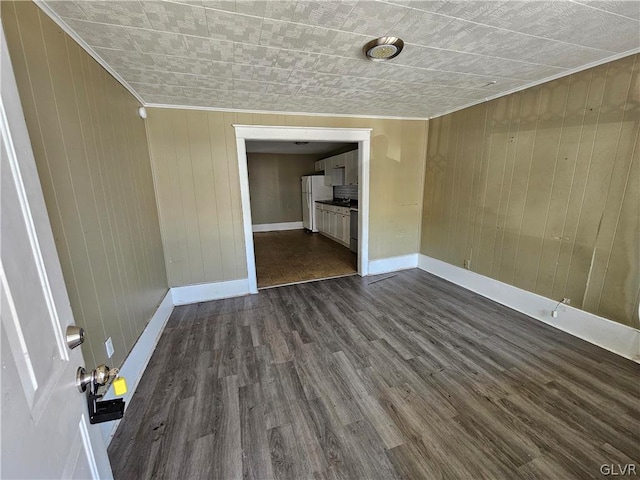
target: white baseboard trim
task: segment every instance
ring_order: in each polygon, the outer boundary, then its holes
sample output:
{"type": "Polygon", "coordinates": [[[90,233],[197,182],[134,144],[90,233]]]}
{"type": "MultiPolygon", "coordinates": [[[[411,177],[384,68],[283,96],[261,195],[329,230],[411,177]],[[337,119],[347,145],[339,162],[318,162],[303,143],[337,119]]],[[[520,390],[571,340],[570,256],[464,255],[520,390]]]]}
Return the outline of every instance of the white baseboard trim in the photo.
{"type": "MultiPolygon", "coordinates": [[[[119,375],[123,377],[127,380],[128,392],[122,397],[125,401],[125,408],[127,407],[134,393],[159,340],[161,335],[174,307],[171,291],[168,291],[124,362],[120,369],[119,375]]],[[[106,445],[108,446],[115,433],[120,420],[111,422],[107,422],[100,424],[101,432],[106,445]]],[[[103,398],[108,399],[116,398],[111,388],[103,398]]]]}
{"type": "Polygon", "coordinates": [[[409,254],[400,256],[370,260],[368,272],[369,275],[374,275],[408,269],[415,268],[418,266],[418,254],[409,254]]]}
{"type": "Polygon", "coordinates": [[[261,232],[278,231],[303,229],[303,224],[302,220],[297,222],[280,223],[262,224],[256,224],[252,225],[252,232],[261,232]]]}
{"type": "Polygon", "coordinates": [[[222,282],[206,283],[171,288],[171,292],[174,306],[196,303],[213,300],[235,297],[249,294],[249,280],[247,278],[243,279],[222,282]]]}
{"type": "Polygon", "coordinates": [[[521,289],[430,257],[420,254],[418,261],[419,268],[465,288],[561,330],[640,364],[640,331],[630,327],[567,305],[559,305],[557,318],[552,318],[551,313],[556,307],[557,301],[521,289]]]}

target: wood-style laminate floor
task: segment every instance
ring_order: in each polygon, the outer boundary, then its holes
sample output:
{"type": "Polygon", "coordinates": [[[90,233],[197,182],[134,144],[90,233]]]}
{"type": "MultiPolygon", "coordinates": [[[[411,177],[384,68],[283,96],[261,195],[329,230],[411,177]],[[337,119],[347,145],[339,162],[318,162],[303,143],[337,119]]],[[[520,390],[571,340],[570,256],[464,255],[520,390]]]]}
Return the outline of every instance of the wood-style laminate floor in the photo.
{"type": "Polygon", "coordinates": [[[254,233],[254,244],[258,287],[260,288],[344,275],[357,273],[357,256],[346,247],[318,233],[307,233],[303,230],[254,233]]]}
{"type": "Polygon", "coordinates": [[[600,465],[640,463],[640,366],[421,271],[409,270],[395,275],[363,278],[354,276],[263,290],[257,295],[179,307],[173,313],[109,449],[115,479],[400,479],[576,479],[601,478],[600,465]]]}

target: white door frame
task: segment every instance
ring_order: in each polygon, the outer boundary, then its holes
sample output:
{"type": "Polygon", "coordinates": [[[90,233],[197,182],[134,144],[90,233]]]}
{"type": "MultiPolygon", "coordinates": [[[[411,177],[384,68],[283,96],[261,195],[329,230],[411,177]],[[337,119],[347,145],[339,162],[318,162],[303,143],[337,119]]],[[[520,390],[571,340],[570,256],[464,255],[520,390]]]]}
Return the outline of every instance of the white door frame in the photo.
{"type": "Polygon", "coordinates": [[[369,182],[370,160],[370,144],[371,128],[339,128],[239,125],[233,124],[236,135],[237,153],[242,209],[247,268],[250,293],[258,293],[256,273],[248,174],[246,150],[246,141],[250,140],[338,142],[358,143],[358,169],[359,174],[358,189],[358,208],[359,212],[358,231],[358,274],[362,276],[368,275],[369,253],[369,182]]]}

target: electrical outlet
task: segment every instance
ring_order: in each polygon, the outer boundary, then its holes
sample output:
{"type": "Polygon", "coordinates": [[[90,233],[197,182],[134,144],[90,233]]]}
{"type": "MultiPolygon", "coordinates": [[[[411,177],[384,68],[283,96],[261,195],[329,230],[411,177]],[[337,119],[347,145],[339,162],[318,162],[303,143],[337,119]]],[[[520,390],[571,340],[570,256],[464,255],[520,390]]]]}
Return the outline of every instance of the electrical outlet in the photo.
{"type": "Polygon", "coordinates": [[[464,268],[468,270],[470,269],[471,261],[470,259],[465,259],[464,262],[464,268]]]}
{"type": "Polygon", "coordinates": [[[563,297],[562,303],[568,305],[570,305],[571,301],[571,299],[566,297],[564,299],[563,297]]]}
{"type": "Polygon", "coordinates": [[[114,349],[111,337],[109,337],[105,342],[106,353],[107,353],[108,358],[110,358],[112,357],[114,353],[114,349]]]}

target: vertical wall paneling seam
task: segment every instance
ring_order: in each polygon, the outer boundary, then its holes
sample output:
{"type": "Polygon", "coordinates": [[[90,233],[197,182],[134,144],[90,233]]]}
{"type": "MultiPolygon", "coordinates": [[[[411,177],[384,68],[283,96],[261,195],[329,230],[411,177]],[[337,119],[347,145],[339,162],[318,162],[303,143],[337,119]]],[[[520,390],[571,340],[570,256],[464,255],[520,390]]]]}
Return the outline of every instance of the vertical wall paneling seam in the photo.
{"type": "MultiPolygon", "coordinates": [[[[582,212],[590,173],[593,160],[593,155],[595,147],[599,125],[600,116],[602,109],[602,103],[604,96],[605,89],[603,88],[598,107],[598,112],[596,120],[596,124],[590,152],[587,170],[585,177],[585,183],[582,194],[578,216],[576,224],[576,234],[578,232],[582,216],[582,212]]],[[[576,241],[574,241],[572,247],[570,257],[569,255],[570,262],[567,274],[567,279],[565,283],[565,289],[571,274],[573,263],[576,241]]],[[[610,65],[607,63],[605,78],[605,87],[606,85],[606,79],[608,78],[610,65]]],[[[582,305],[584,298],[584,293],[582,298],[579,303],[582,305]]],[[[586,287],[585,292],[586,294],[586,287]]]]}
{"type": "MultiPolygon", "coordinates": [[[[127,203],[128,207],[133,207],[133,211],[131,214],[133,221],[130,221],[130,232],[132,240],[131,248],[132,248],[136,265],[143,266],[143,268],[135,268],[138,282],[136,290],[141,289],[145,284],[150,285],[149,268],[147,262],[147,258],[144,249],[138,249],[137,246],[142,239],[142,245],[146,245],[147,243],[144,225],[141,212],[141,203],[138,201],[132,204],[127,203]],[[140,259],[138,256],[139,251],[140,259]]],[[[135,126],[133,124],[136,113],[133,109],[130,112],[124,102],[121,106],[121,115],[129,125],[125,130],[125,141],[128,148],[125,149],[128,166],[130,173],[126,178],[128,190],[132,194],[143,191],[139,182],[138,175],[140,164],[136,157],[136,150],[134,147],[134,141],[132,137],[135,126]]],[[[145,324],[148,319],[141,305],[141,313],[136,322],[135,337],[137,339],[144,329],[145,324]]]]}
{"type": "MultiPolygon", "coordinates": [[[[461,143],[459,136],[464,134],[464,128],[456,130],[456,135],[455,150],[452,175],[453,177],[452,187],[450,199],[450,213],[447,217],[448,219],[447,251],[446,256],[448,261],[454,263],[454,257],[453,243],[455,239],[456,218],[458,217],[457,204],[454,200],[456,198],[456,186],[460,184],[457,177],[458,163],[462,141],[461,143]],[[453,239],[452,236],[452,229],[453,231],[453,239]]],[[[467,113],[466,111],[461,115],[463,124],[466,118],[467,113]]],[[[456,121],[461,122],[458,118],[456,121]]]]}
{"type": "Polygon", "coordinates": [[[525,190],[525,194],[523,202],[522,215],[516,239],[516,245],[512,279],[509,283],[515,286],[516,273],[518,266],[518,257],[521,237],[522,235],[522,228],[526,212],[528,194],[534,155],[536,144],[536,140],[538,131],[538,127],[540,119],[540,110],[542,102],[543,94],[542,88],[538,88],[537,95],[537,104],[535,125],[531,149],[531,153],[529,157],[526,187],[525,190]]]}
{"type": "Polygon", "coordinates": [[[441,122],[435,122],[436,126],[432,128],[434,122],[428,121],[426,130],[427,134],[427,139],[424,146],[425,158],[425,168],[423,178],[424,187],[422,197],[423,207],[421,217],[421,222],[419,240],[419,251],[421,251],[423,245],[427,245],[433,229],[429,228],[429,231],[423,231],[425,225],[424,216],[427,215],[432,219],[439,218],[435,211],[437,187],[435,188],[438,173],[437,168],[437,164],[431,165],[429,161],[429,151],[430,145],[435,145],[435,151],[441,148],[442,134],[443,130],[440,125],[441,122]],[[430,171],[431,180],[429,185],[430,189],[428,191],[427,180],[430,171]],[[429,143],[428,138],[436,138],[429,143]]]}
{"type": "Polygon", "coordinates": [[[429,121],[425,120],[423,123],[423,137],[421,150],[424,152],[424,157],[422,161],[422,170],[419,175],[422,180],[418,198],[420,202],[419,208],[417,244],[416,249],[419,253],[422,245],[422,232],[423,218],[425,210],[425,206],[424,195],[426,186],[425,184],[427,168],[427,160],[428,154],[427,150],[429,130],[429,121]]]}
{"type": "MultiPolygon", "coordinates": [[[[171,267],[171,263],[175,262],[174,253],[176,249],[176,244],[180,243],[182,237],[179,233],[179,223],[176,218],[175,209],[179,203],[175,196],[176,181],[174,181],[168,191],[169,202],[165,201],[161,202],[161,197],[157,192],[156,196],[159,207],[159,215],[163,218],[167,218],[167,222],[170,226],[165,232],[173,230],[174,244],[170,250],[168,238],[165,244],[165,263],[167,270],[167,276],[169,287],[176,285],[176,275],[180,276],[182,282],[182,267],[178,270],[171,267]],[[167,204],[167,208],[160,208],[162,204],[167,204]]],[[[172,138],[172,129],[167,126],[169,118],[160,116],[155,123],[156,127],[161,133],[155,154],[152,154],[152,160],[154,171],[158,170],[159,180],[161,175],[168,176],[171,169],[171,163],[169,154],[169,149],[165,144],[168,138],[172,138]],[[166,165],[164,169],[157,166],[162,164],[166,165]]],[[[150,126],[153,121],[151,115],[147,120],[150,126]]],[[[154,144],[149,140],[150,148],[154,144]]],[[[149,132],[151,127],[147,127],[149,132]]]]}
{"type": "MultiPolygon", "coordinates": [[[[138,149],[135,145],[135,141],[132,137],[134,129],[137,121],[143,121],[133,109],[129,110],[127,105],[123,105],[123,114],[131,125],[127,130],[127,136],[130,147],[128,150],[129,154],[133,156],[130,163],[134,166],[132,178],[134,191],[143,194],[144,191],[141,177],[140,177],[142,165],[138,158],[138,149]]],[[[147,237],[147,233],[146,223],[141,210],[142,206],[140,202],[134,202],[135,215],[137,219],[136,225],[138,234],[137,237],[138,242],[142,239],[142,245],[147,245],[150,243],[147,237]]],[[[152,284],[151,279],[151,268],[147,254],[147,249],[140,249],[143,265],[144,263],[144,284],[148,285],[152,284]]]]}
{"type": "MultiPolygon", "coordinates": [[[[475,210],[474,229],[473,239],[471,245],[471,253],[469,257],[472,261],[473,267],[474,255],[474,247],[479,260],[480,246],[485,209],[480,207],[480,205],[485,205],[489,172],[491,161],[491,157],[493,134],[493,121],[489,121],[489,113],[495,110],[495,103],[485,103],[485,114],[482,140],[481,158],[478,192],[474,206],[475,210]],[[483,172],[485,177],[484,188],[481,184],[483,172]],[[482,203],[479,200],[481,193],[483,194],[482,203]],[[488,137],[488,148],[484,147],[488,137]],[[478,225],[478,215],[480,215],[480,221],[478,225]],[[476,228],[478,231],[477,235],[475,232],[476,228]],[[486,157],[486,168],[485,165],[485,155],[486,157]],[[489,127],[489,133],[486,132],[489,127]]],[[[490,117],[493,119],[493,115],[490,117]]]]}
{"type": "MultiPolygon", "coordinates": [[[[470,129],[465,129],[464,138],[462,143],[463,147],[461,151],[460,177],[457,199],[457,215],[456,234],[454,239],[454,260],[459,260],[455,255],[462,253],[463,258],[467,258],[469,252],[467,249],[470,211],[473,188],[473,181],[475,173],[475,169],[476,153],[474,152],[472,156],[473,159],[470,171],[466,170],[463,166],[466,158],[464,145],[470,143],[467,138],[474,139],[475,132],[472,126],[470,129]],[[465,217],[463,217],[464,204],[466,198],[469,205],[465,217]],[[468,188],[463,190],[462,185],[463,179],[468,182],[468,188]],[[460,251],[457,250],[458,242],[462,247],[460,251]],[[464,233],[460,232],[462,227],[464,233]],[[461,220],[466,217],[466,221],[461,220]]],[[[470,110],[465,117],[465,125],[475,125],[475,110],[483,107],[481,105],[470,110]]]]}
{"type": "MultiPolygon", "coordinates": [[[[470,172],[464,172],[461,169],[461,175],[466,174],[465,176],[468,182],[468,188],[463,192],[460,188],[461,198],[466,200],[467,206],[464,218],[467,220],[461,223],[465,233],[459,236],[462,242],[462,248],[463,258],[468,258],[471,253],[471,248],[469,240],[469,236],[474,236],[473,235],[473,225],[471,228],[472,232],[471,235],[469,233],[471,221],[472,203],[474,192],[474,182],[476,175],[476,164],[478,156],[477,149],[476,147],[472,155],[472,160],[470,172]]],[[[474,138],[477,142],[477,130],[472,128],[471,143],[472,145],[474,138]]],[[[470,112],[469,119],[475,124],[476,112],[470,112]]],[[[482,104],[476,108],[486,110],[486,104],[482,104]]],[[[464,149],[463,152],[463,159],[464,155],[464,149]]],[[[459,206],[459,212],[461,211],[459,206]]]]}
{"type": "MultiPolygon", "coordinates": [[[[569,190],[567,200],[567,208],[564,216],[560,244],[556,258],[551,289],[552,295],[555,288],[559,261],[562,250],[562,245],[565,241],[566,233],[566,226],[569,210],[569,204],[573,192],[576,172],[578,165],[579,146],[575,153],[576,157],[573,168],[571,181],[569,186],[569,190]]],[[[585,117],[588,105],[588,101],[591,90],[591,84],[593,77],[593,71],[589,71],[589,81],[582,114],[582,119],[578,141],[578,145],[581,145],[584,131],[584,117],[585,117]]],[[[570,240],[575,242],[575,237],[570,240]]]]}
{"type": "Polygon", "coordinates": [[[573,77],[569,75],[564,105],[562,122],[558,141],[558,145],[556,149],[554,167],[551,176],[551,184],[545,217],[545,225],[540,242],[540,249],[541,253],[539,256],[535,276],[534,292],[538,292],[538,287],[540,267],[543,256],[544,241],[548,234],[549,214],[551,207],[551,202],[553,195],[554,187],[556,184],[556,177],[558,162],[567,116],[567,109],[568,101],[570,96],[573,77]]]}
{"type": "MultiPolygon", "coordinates": [[[[180,210],[182,219],[183,237],[186,243],[187,233],[186,216],[184,213],[185,211],[184,198],[182,186],[180,179],[180,167],[181,159],[179,155],[176,142],[174,145],[174,151],[175,155],[174,157],[175,165],[178,170],[178,177],[176,183],[177,184],[180,202],[180,210]]],[[[187,247],[186,252],[187,262],[182,261],[183,267],[183,276],[184,274],[184,269],[188,267],[189,274],[189,278],[193,278],[193,274],[191,270],[191,249],[187,247]]],[[[172,121],[171,124],[171,131],[175,134],[176,130],[172,121]]],[[[182,116],[186,117],[184,113],[180,113],[176,118],[182,116]]]]}
{"type": "MultiPolygon", "coordinates": [[[[443,186],[443,195],[440,208],[440,217],[443,221],[444,225],[443,231],[440,236],[447,239],[447,241],[442,242],[441,249],[442,258],[446,258],[448,254],[448,242],[450,234],[451,224],[451,215],[453,212],[453,201],[452,201],[455,182],[455,177],[456,153],[458,145],[458,132],[456,128],[455,135],[450,135],[449,132],[446,133],[447,144],[446,149],[447,156],[443,176],[445,182],[443,186]]],[[[451,128],[458,123],[458,118],[450,117],[448,126],[451,128]]]]}
{"type": "MultiPolygon", "coordinates": [[[[637,138],[640,133],[636,131],[636,141],[632,150],[626,177],[625,183],[621,197],[620,205],[618,210],[611,240],[611,246],[608,253],[607,260],[602,276],[602,283],[595,306],[594,311],[598,312],[605,283],[606,275],[609,265],[612,253],[612,248],[614,243],[621,214],[624,203],[624,198],[630,178],[630,174],[633,163],[633,155],[637,142],[637,138]]],[[[616,150],[614,154],[614,164],[612,168],[612,174],[607,191],[607,202],[605,202],[605,207],[610,197],[610,193],[613,185],[614,177],[615,162],[618,158],[618,152],[620,148],[620,139],[622,135],[625,115],[629,102],[631,90],[633,83],[633,74],[630,75],[629,84],[625,98],[625,103],[623,108],[623,112],[620,129],[618,135],[618,140],[616,143],[616,150]]],[[[635,66],[638,60],[638,56],[634,60],[634,66],[631,72],[636,72],[635,66]]]]}
{"type": "MultiPolygon", "coordinates": [[[[101,220],[98,214],[98,206],[97,197],[94,185],[96,181],[89,163],[89,152],[87,146],[87,133],[85,133],[85,128],[92,128],[91,123],[87,126],[83,123],[80,109],[79,90],[76,75],[74,75],[74,71],[71,59],[71,54],[69,42],[69,37],[64,37],[71,79],[71,85],[75,101],[76,111],[79,120],[80,136],[84,154],[84,159],[89,177],[94,210],[95,208],[100,239],[101,239],[104,258],[107,258],[105,235],[101,220]]],[[[111,289],[112,301],[116,306],[116,315],[118,324],[122,338],[123,344],[126,345],[120,312],[117,306],[117,298],[115,291],[111,269],[109,262],[105,262],[108,279],[111,289]]]]}
{"type": "MultiPolygon", "coordinates": [[[[516,130],[513,135],[515,139],[512,153],[513,157],[509,186],[505,208],[505,218],[501,234],[501,239],[500,244],[497,273],[496,278],[501,278],[503,255],[504,237],[506,233],[507,219],[511,203],[511,196],[513,187],[518,147],[520,138],[520,128],[523,121],[520,120],[524,103],[524,93],[519,91],[514,98],[519,98],[518,107],[518,116],[510,118],[512,122],[516,117],[516,130]]],[[[510,129],[509,138],[509,142],[511,138],[511,131],[510,129]]],[[[509,151],[507,147],[507,158],[509,151]]]]}
{"type": "MultiPolygon", "coordinates": [[[[124,211],[124,215],[116,215],[116,218],[120,220],[120,225],[124,228],[118,228],[118,233],[121,248],[120,250],[127,290],[125,294],[131,298],[130,292],[134,291],[134,287],[140,283],[139,280],[136,284],[137,268],[130,268],[131,262],[125,258],[125,250],[129,251],[129,256],[133,255],[131,252],[133,249],[134,264],[137,265],[134,246],[132,238],[131,223],[129,215],[129,210],[125,203],[126,193],[126,187],[124,183],[124,179],[121,177],[115,180],[116,192],[115,200],[118,204],[120,212],[124,211]]],[[[112,102],[108,102],[104,107],[105,113],[109,119],[107,128],[110,130],[112,140],[118,148],[117,152],[112,152],[111,156],[112,164],[107,164],[107,169],[115,167],[130,174],[127,163],[123,158],[123,154],[120,150],[122,147],[122,140],[118,135],[116,129],[117,124],[114,113],[117,106],[112,102]]],[[[138,304],[133,302],[132,312],[133,316],[130,321],[130,326],[133,339],[137,338],[136,318],[142,318],[142,313],[138,304]]],[[[108,78],[106,73],[101,72],[101,81],[106,91],[106,86],[108,78]]]]}
{"type": "Polygon", "coordinates": [[[153,195],[157,211],[163,255],[166,267],[166,278],[169,289],[171,287],[171,282],[169,276],[170,269],[169,269],[167,264],[168,260],[168,253],[166,236],[164,215],[161,213],[161,209],[159,208],[160,202],[158,194],[158,178],[157,168],[154,168],[154,164],[157,160],[157,156],[155,162],[152,158],[153,153],[149,130],[149,118],[147,117],[144,121],[145,136],[147,140],[148,150],[149,148],[150,169],[152,177],[153,191],[154,195],[153,195]]]}
{"type": "MultiPolygon", "coordinates": [[[[130,253],[133,257],[133,263],[138,267],[132,269],[129,262],[125,264],[127,271],[133,273],[132,280],[134,291],[139,291],[144,284],[143,278],[145,269],[140,267],[144,262],[144,254],[140,251],[140,258],[136,246],[138,239],[137,231],[143,230],[139,218],[140,202],[126,202],[124,198],[129,198],[128,193],[133,194],[141,191],[137,184],[136,166],[138,162],[133,157],[133,148],[131,136],[133,132],[130,116],[133,112],[128,114],[124,102],[117,101],[110,105],[112,114],[111,125],[113,126],[114,138],[116,138],[115,121],[115,115],[123,118],[126,125],[122,138],[116,142],[121,152],[118,156],[122,170],[127,172],[126,177],[119,179],[122,190],[120,201],[125,213],[126,228],[125,233],[130,253]]],[[[139,336],[146,316],[144,310],[139,302],[134,302],[136,313],[131,323],[132,341],[135,342],[139,336]]],[[[121,92],[118,87],[118,100],[121,100],[121,92]]]]}
{"type": "MultiPolygon", "coordinates": [[[[194,170],[194,161],[193,142],[191,140],[191,136],[192,132],[189,120],[186,116],[185,121],[187,132],[187,136],[189,152],[189,164],[190,164],[192,173],[191,178],[191,182],[194,193],[194,203],[196,215],[196,222],[198,234],[198,241],[201,259],[203,256],[202,235],[201,226],[201,222],[198,208],[198,204],[196,190],[194,170]]],[[[200,264],[202,272],[202,278],[203,282],[206,281],[204,266],[204,259],[200,264]]]]}
{"type": "MultiPolygon", "coordinates": [[[[58,99],[59,94],[56,93],[55,85],[51,70],[51,63],[49,57],[49,50],[44,34],[42,23],[42,13],[38,8],[37,13],[41,38],[43,43],[44,53],[47,63],[47,68],[56,115],[60,137],[60,142],[65,158],[65,162],[74,202],[75,212],[82,236],[83,243],[91,280],[93,295],[95,298],[95,305],[98,310],[97,317],[103,336],[107,337],[102,318],[102,309],[94,275],[83,222],[78,205],[78,201],[72,171],[70,165],[69,155],[59,110],[58,99]]],[[[94,316],[97,312],[89,312],[89,316],[94,316]]],[[[88,320],[85,316],[85,325],[88,320]]]]}
{"type": "MultiPolygon", "coordinates": [[[[505,178],[507,167],[509,147],[513,117],[513,107],[515,103],[515,96],[509,96],[507,102],[508,117],[509,119],[506,131],[506,140],[503,164],[501,181],[500,185],[505,185],[505,178]]],[[[489,253],[491,255],[491,259],[488,264],[489,268],[489,276],[494,277],[494,264],[496,245],[500,220],[500,214],[504,188],[500,188],[499,191],[498,201],[496,209],[496,221],[493,230],[493,239],[491,243],[492,247],[489,253]]]]}
{"type": "MultiPolygon", "coordinates": [[[[58,223],[63,224],[63,221],[54,183],[50,162],[49,155],[45,147],[42,124],[41,125],[32,78],[32,70],[27,59],[23,35],[18,18],[18,13],[14,4],[8,3],[13,10],[13,13],[16,19],[16,26],[20,42],[20,50],[22,54],[29,83],[29,89],[31,98],[35,112],[35,117],[38,129],[38,135],[41,144],[50,183],[55,203],[55,212],[49,212],[50,217],[54,215],[58,218],[58,223]]],[[[77,278],[73,264],[69,262],[72,274],[72,279],[77,291],[78,287],[77,278]]],[[[64,244],[66,248],[68,257],[71,258],[71,254],[69,248],[69,244],[66,238],[66,235],[63,229],[64,244]]],[[[81,301],[79,304],[81,321],[84,321],[85,314],[81,301]]],[[[90,345],[89,348],[89,353],[95,360],[95,356],[90,345]]]]}
{"type": "MultiPolygon", "coordinates": [[[[211,136],[211,114],[206,111],[207,131],[207,135],[208,145],[210,146],[209,161],[208,165],[211,170],[211,190],[212,194],[211,196],[215,204],[213,211],[216,217],[215,222],[216,230],[217,234],[216,237],[218,240],[215,246],[217,251],[214,253],[214,257],[218,258],[218,267],[223,273],[224,271],[222,261],[221,238],[219,224],[219,217],[217,209],[217,192],[215,174],[215,164],[212,147],[214,141],[211,136]]],[[[224,278],[224,274],[220,278],[224,278]]],[[[211,249],[213,246],[209,246],[211,249]]]]}

